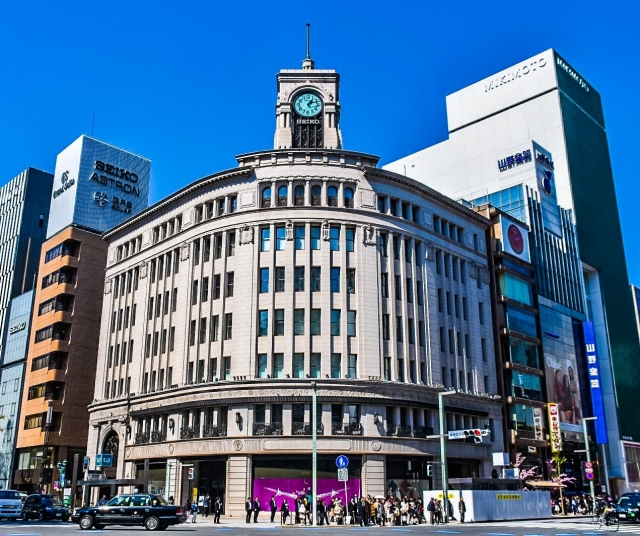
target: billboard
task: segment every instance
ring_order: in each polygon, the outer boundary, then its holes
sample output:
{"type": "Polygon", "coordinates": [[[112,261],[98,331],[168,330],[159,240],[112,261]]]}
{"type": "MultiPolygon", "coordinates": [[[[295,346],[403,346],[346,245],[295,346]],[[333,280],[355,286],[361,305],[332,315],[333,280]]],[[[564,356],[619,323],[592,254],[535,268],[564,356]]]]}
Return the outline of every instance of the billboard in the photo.
{"type": "Polygon", "coordinates": [[[557,403],[548,403],[548,411],[550,439],[550,445],[552,452],[560,452],[562,449],[562,438],[560,424],[560,409],[557,403]]]}
{"type": "Polygon", "coordinates": [[[531,261],[529,246],[528,232],[525,226],[517,223],[500,215],[503,248],[504,252],[520,259],[528,263],[532,262],[531,261]]]}
{"type": "Polygon", "coordinates": [[[554,164],[552,154],[535,142],[533,142],[533,155],[535,163],[536,176],[542,211],[543,225],[546,230],[558,236],[562,236],[562,228],[560,220],[560,215],[558,207],[554,164]]]}
{"type": "Polygon", "coordinates": [[[603,400],[601,379],[596,344],[594,328],[592,322],[583,322],[583,330],[590,390],[591,396],[593,415],[596,419],[594,425],[596,436],[596,441],[599,445],[608,443],[608,438],[604,406],[603,400]]]}
{"type": "Polygon", "coordinates": [[[47,234],[48,239],[59,231],[72,224],[102,232],[110,229],[148,207],[151,162],[147,159],[89,137],[83,135],[60,153],[56,160],[53,191],[47,234]]]}

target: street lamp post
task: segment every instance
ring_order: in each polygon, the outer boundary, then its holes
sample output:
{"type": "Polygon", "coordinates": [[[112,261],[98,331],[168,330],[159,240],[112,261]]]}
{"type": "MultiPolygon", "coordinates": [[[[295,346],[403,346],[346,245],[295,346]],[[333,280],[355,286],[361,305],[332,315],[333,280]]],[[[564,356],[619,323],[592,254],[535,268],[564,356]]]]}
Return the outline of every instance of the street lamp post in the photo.
{"type": "Polygon", "coordinates": [[[455,389],[452,391],[438,392],[439,410],[440,438],[441,464],[442,485],[443,493],[444,522],[447,523],[449,511],[448,506],[448,481],[447,470],[446,447],[447,443],[446,432],[446,423],[444,407],[444,396],[455,394],[455,389]]]}
{"type": "MultiPolygon", "coordinates": [[[[597,417],[583,417],[582,421],[585,444],[586,458],[587,462],[591,462],[590,450],[589,445],[589,440],[587,426],[587,421],[593,421],[597,420],[597,417]]],[[[593,503],[595,506],[595,495],[594,484],[593,480],[589,480],[590,492],[593,503]]]]}
{"type": "Polygon", "coordinates": [[[317,518],[316,519],[317,509],[316,507],[317,503],[317,385],[315,381],[311,383],[312,391],[312,425],[311,423],[312,431],[312,499],[311,503],[312,511],[312,524],[316,524],[317,518]]]}

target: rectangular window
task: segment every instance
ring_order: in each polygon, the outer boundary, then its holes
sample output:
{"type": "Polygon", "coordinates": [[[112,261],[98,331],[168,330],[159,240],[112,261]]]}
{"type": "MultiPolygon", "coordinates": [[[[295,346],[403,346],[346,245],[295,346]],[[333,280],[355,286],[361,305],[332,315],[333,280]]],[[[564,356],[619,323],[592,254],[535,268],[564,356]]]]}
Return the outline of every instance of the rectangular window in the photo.
{"type": "Polygon", "coordinates": [[[293,363],[292,378],[304,378],[304,353],[293,353],[293,363]]]}
{"type": "Polygon", "coordinates": [[[386,233],[380,233],[380,250],[381,256],[385,258],[388,257],[388,245],[389,237],[388,233],[384,232],[386,233]]]}
{"type": "Polygon", "coordinates": [[[209,297],[209,279],[208,277],[204,277],[202,281],[201,292],[201,302],[207,302],[209,297]]]}
{"type": "Polygon", "coordinates": [[[479,318],[479,322],[482,326],[484,323],[484,310],[483,303],[481,302],[478,303],[479,318]]]}
{"type": "Polygon", "coordinates": [[[354,251],[355,237],[355,229],[348,226],[345,230],[346,249],[349,253],[354,251]]]}
{"type": "Polygon", "coordinates": [[[384,272],[382,273],[381,274],[381,293],[383,298],[387,298],[389,297],[388,290],[388,273],[384,272]]]}
{"type": "Polygon", "coordinates": [[[406,281],[406,286],[407,302],[409,303],[413,303],[413,289],[412,278],[407,278],[406,281]]]}
{"type": "Polygon", "coordinates": [[[311,249],[314,250],[321,250],[321,227],[319,226],[312,225],[310,229],[310,233],[311,249]]]}
{"type": "MultiPolygon", "coordinates": [[[[167,329],[163,329],[161,335],[160,349],[160,353],[162,354],[166,353],[167,349],[167,329]]],[[[131,354],[131,351],[128,353],[131,354]]]]}
{"type": "Polygon", "coordinates": [[[440,275],[442,274],[442,269],[443,255],[442,250],[436,250],[435,256],[436,272],[439,276],[440,275]]]}
{"type": "Polygon", "coordinates": [[[382,317],[382,328],[383,340],[390,340],[390,318],[389,314],[383,314],[382,317]]]}
{"type": "Polygon", "coordinates": [[[399,357],[397,361],[398,367],[398,373],[397,377],[399,382],[405,382],[405,372],[404,359],[400,358],[399,357]]]}
{"type": "Polygon", "coordinates": [[[447,315],[451,315],[452,314],[451,295],[451,294],[448,290],[446,293],[446,309],[447,315]]]}
{"type": "Polygon", "coordinates": [[[169,331],[169,352],[170,352],[174,351],[175,339],[175,327],[171,327],[169,331]]]}
{"type": "Polygon", "coordinates": [[[468,310],[467,301],[466,297],[463,297],[462,300],[462,304],[463,318],[464,320],[468,320],[468,310]]]}
{"type": "Polygon", "coordinates": [[[453,355],[455,354],[455,344],[454,331],[450,328],[448,331],[448,341],[449,353],[453,355]]]}
{"type": "Polygon", "coordinates": [[[203,263],[209,262],[211,257],[211,237],[207,237],[203,238],[203,263]]]}
{"type": "Polygon", "coordinates": [[[260,230],[261,250],[262,252],[266,252],[270,251],[270,228],[266,227],[267,228],[261,228],[260,230]]]}
{"type": "Polygon", "coordinates": [[[269,289],[269,268],[260,268],[260,272],[259,293],[268,293],[269,289]]]}
{"type": "MultiPolygon", "coordinates": [[[[149,321],[153,319],[154,305],[154,298],[152,295],[148,300],[148,313],[147,317],[149,321]]],[[[112,333],[115,326],[115,322],[114,321],[112,324],[112,333]]],[[[115,313],[116,315],[115,311],[113,315],[113,320],[115,321],[115,313]]]]}
{"type": "Polygon", "coordinates": [[[149,332],[146,336],[145,343],[145,348],[144,352],[145,354],[145,358],[147,358],[150,356],[151,348],[151,335],[149,332]]]}
{"type": "Polygon", "coordinates": [[[298,292],[300,291],[304,291],[305,287],[305,267],[304,266],[300,267],[294,267],[294,291],[298,292]]]}
{"type": "Polygon", "coordinates": [[[284,251],[286,246],[286,228],[283,226],[275,226],[276,236],[276,251],[284,251]]]}
{"type": "Polygon", "coordinates": [[[339,379],[341,376],[341,354],[337,353],[331,353],[331,378],[339,379]]]}
{"type": "Polygon", "coordinates": [[[311,335],[321,335],[321,309],[311,309],[311,313],[310,324],[311,335]]]}
{"type": "Polygon", "coordinates": [[[277,336],[284,335],[284,309],[275,309],[274,312],[274,335],[277,336]]]}
{"type": "Polygon", "coordinates": [[[507,329],[533,337],[538,337],[537,332],[535,315],[528,311],[510,306],[506,307],[507,329]]]}
{"type": "Polygon", "coordinates": [[[193,305],[197,304],[198,300],[198,287],[199,283],[197,280],[193,280],[195,281],[192,281],[192,297],[191,304],[193,305]]]}
{"type": "Polygon", "coordinates": [[[391,359],[388,355],[384,357],[383,369],[384,379],[387,381],[391,381],[391,359]]]}
{"type": "Polygon", "coordinates": [[[356,336],[356,311],[349,310],[351,311],[347,311],[347,336],[354,337],[356,336]]]}
{"type": "Polygon", "coordinates": [[[341,311],[338,309],[331,309],[331,335],[340,335],[340,317],[341,311]]]}
{"type": "Polygon", "coordinates": [[[233,297],[234,291],[234,272],[227,272],[226,275],[226,297],[233,297]]]}
{"type": "Polygon", "coordinates": [[[304,335],[305,313],[305,309],[294,309],[294,335],[304,335]]]}
{"type": "Polygon", "coordinates": [[[227,255],[228,257],[235,256],[236,235],[235,231],[228,231],[227,234],[227,255]]]}
{"type": "Polygon", "coordinates": [[[321,353],[310,353],[310,378],[320,378],[321,374],[321,353]]]}
{"type": "Polygon", "coordinates": [[[420,279],[417,282],[417,293],[418,305],[423,307],[424,303],[424,290],[423,283],[420,279]]]}
{"type": "MultiPolygon", "coordinates": [[[[153,353],[152,351],[153,356],[157,356],[158,355],[159,345],[159,333],[157,330],[153,335],[153,353]]],[[[118,345],[116,345],[116,356],[118,352],[118,345]]]]}
{"type": "Polygon", "coordinates": [[[347,269],[347,292],[350,294],[355,294],[356,284],[355,280],[356,270],[354,269],[347,269]]]}
{"type": "Polygon", "coordinates": [[[418,324],[418,334],[419,342],[420,346],[425,346],[425,328],[424,321],[419,321],[418,324]]]}
{"type": "Polygon", "coordinates": [[[211,342],[215,342],[218,341],[219,337],[219,315],[212,316],[210,331],[210,336],[211,342]]]}
{"type": "Polygon", "coordinates": [[[488,356],[486,340],[487,339],[483,338],[481,340],[481,347],[482,359],[484,362],[488,361],[488,356]]]}
{"type": "Polygon", "coordinates": [[[329,233],[330,251],[338,251],[340,248],[340,227],[332,226],[329,233]]]}
{"type": "Polygon", "coordinates": [[[214,259],[219,260],[222,256],[222,247],[223,243],[222,234],[218,233],[214,235],[214,259]]]}
{"type": "Polygon", "coordinates": [[[415,344],[415,324],[414,319],[408,319],[408,326],[409,344],[415,344]]]}
{"type": "Polygon", "coordinates": [[[460,300],[458,295],[456,293],[454,296],[454,306],[455,316],[456,318],[460,318],[460,300]]]}
{"type": "Polygon", "coordinates": [[[402,243],[402,238],[398,236],[393,236],[392,240],[393,244],[393,256],[395,260],[400,260],[401,247],[402,243]]]}
{"type": "Polygon", "coordinates": [[[196,320],[191,320],[190,322],[189,335],[189,345],[192,346],[195,344],[196,326],[196,320]]]}
{"type": "Polygon", "coordinates": [[[402,299],[401,276],[395,274],[394,279],[394,287],[395,299],[398,300],[402,300],[402,299]]]}
{"type": "Polygon", "coordinates": [[[465,356],[466,358],[470,358],[470,338],[468,334],[465,334],[465,342],[464,346],[465,352],[465,356]]]}
{"type": "Polygon", "coordinates": [[[162,306],[161,305],[162,298],[162,294],[158,294],[156,298],[156,303],[155,316],[157,317],[161,315],[162,306]]]}
{"type": "Polygon", "coordinates": [[[202,344],[206,342],[206,329],[207,319],[203,317],[203,318],[200,319],[199,330],[199,344],[202,344]]]}
{"type": "Polygon", "coordinates": [[[439,329],[439,338],[440,348],[441,352],[446,352],[446,345],[445,330],[442,326],[439,329]]]}
{"type": "Polygon", "coordinates": [[[533,305],[532,297],[531,286],[527,281],[506,273],[500,273],[498,278],[500,293],[508,298],[529,306],[533,305]]]}
{"type": "Polygon", "coordinates": [[[173,313],[177,310],[177,306],[178,292],[176,287],[172,291],[172,296],[171,309],[173,313]]]}
{"type": "Polygon", "coordinates": [[[305,227],[301,225],[301,226],[294,226],[295,250],[305,250],[305,227]]]}
{"type": "Polygon", "coordinates": [[[217,378],[217,358],[209,358],[208,371],[208,381],[210,382],[214,381],[215,378],[217,378]]]}
{"type": "Polygon", "coordinates": [[[193,259],[194,265],[199,265],[200,261],[200,242],[201,241],[197,240],[193,242],[193,259]]]}
{"type": "Polygon", "coordinates": [[[169,291],[165,291],[164,295],[163,306],[163,315],[164,315],[168,314],[169,310],[170,302],[170,293],[169,291]]]}
{"type": "Polygon", "coordinates": [[[404,339],[403,334],[403,322],[402,324],[403,319],[402,316],[396,316],[396,341],[399,342],[403,342],[404,339]]]}
{"type": "Polygon", "coordinates": [[[268,363],[267,354],[259,354],[258,357],[257,365],[258,367],[257,374],[259,378],[266,378],[267,376],[267,367],[268,363]]]}
{"type": "Polygon", "coordinates": [[[330,291],[338,293],[340,292],[340,267],[334,267],[330,269],[330,274],[331,278],[330,283],[330,291]]]}
{"type": "Polygon", "coordinates": [[[268,310],[259,310],[259,325],[258,336],[268,336],[268,310]]]}
{"type": "Polygon", "coordinates": [[[224,375],[225,376],[223,376],[225,380],[231,380],[231,357],[229,356],[224,356],[222,359],[222,371],[224,375]]]}
{"type": "Polygon", "coordinates": [[[321,267],[311,267],[311,292],[320,292],[321,288],[321,267]]]}
{"type": "MultiPolygon", "coordinates": [[[[272,377],[275,378],[284,378],[284,353],[274,353],[272,377]]],[[[277,422],[281,422],[281,418],[280,420],[277,422]]],[[[272,419],[273,421],[273,414],[272,419]]]]}
{"type": "Polygon", "coordinates": [[[275,292],[285,292],[285,267],[275,267],[275,292]]]}
{"type": "Polygon", "coordinates": [[[357,378],[357,354],[350,354],[348,355],[347,374],[348,378],[354,379],[357,378]]]}
{"type": "Polygon", "coordinates": [[[226,313],[224,317],[224,328],[223,326],[224,338],[225,340],[229,340],[232,339],[232,313],[226,313]]]}
{"type": "Polygon", "coordinates": [[[220,298],[221,288],[221,274],[217,274],[213,276],[212,300],[216,300],[220,298]]]}

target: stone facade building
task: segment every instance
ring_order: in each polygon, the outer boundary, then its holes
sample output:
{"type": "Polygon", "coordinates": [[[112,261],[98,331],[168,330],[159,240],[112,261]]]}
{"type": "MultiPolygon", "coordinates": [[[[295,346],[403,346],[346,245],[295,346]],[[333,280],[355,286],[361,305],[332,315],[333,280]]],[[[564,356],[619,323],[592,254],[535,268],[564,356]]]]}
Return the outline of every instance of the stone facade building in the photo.
{"type": "Polygon", "coordinates": [[[304,69],[282,71],[278,76],[276,149],[239,156],[236,168],[201,178],[103,235],[109,244],[94,402],[90,406],[88,457],[104,452],[114,453],[113,468],[105,469],[106,487],[93,493],[111,493],[128,478],[132,486],[146,474],[149,489],[181,502],[207,494],[222,496],[227,515],[243,515],[246,496],[259,496],[265,505],[273,494],[286,501],[311,487],[312,384],[318,396],[318,494],[324,498],[345,494],[333,463],[340,453],[350,457],[348,493],[419,495],[439,486],[439,442],[426,436],[438,434],[438,392],[455,387],[460,392],[447,398],[447,429],[488,428],[492,431],[483,444],[452,442],[449,446],[449,477],[491,476],[491,450],[502,451],[502,417],[497,394],[485,236],[490,221],[418,182],[377,167],[377,156],[343,150],[340,128],[339,77],[333,70],[315,70],[308,59],[304,69]]]}

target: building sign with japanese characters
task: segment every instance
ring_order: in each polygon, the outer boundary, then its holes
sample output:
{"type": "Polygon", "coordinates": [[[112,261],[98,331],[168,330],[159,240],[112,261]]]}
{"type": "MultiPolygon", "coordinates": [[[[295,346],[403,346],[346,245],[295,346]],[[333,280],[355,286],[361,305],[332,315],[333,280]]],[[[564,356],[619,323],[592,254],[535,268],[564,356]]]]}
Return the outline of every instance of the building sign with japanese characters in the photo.
{"type": "Polygon", "coordinates": [[[592,404],[593,416],[597,417],[594,423],[597,444],[604,444],[608,443],[608,438],[602,391],[601,379],[597,353],[594,329],[592,322],[583,322],[583,329],[587,367],[592,404]]]}
{"type": "Polygon", "coordinates": [[[548,408],[550,444],[552,452],[558,452],[562,451],[562,438],[560,424],[559,406],[555,403],[549,403],[548,408]]]}
{"type": "Polygon", "coordinates": [[[533,411],[533,418],[535,438],[537,440],[544,440],[543,427],[543,422],[542,409],[534,406],[533,411]]]}
{"type": "Polygon", "coordinates": [[[498,167],[500,172],[508,171],[509,170],[531,162],[532,162],[532,153],[531,149],[525,150],[498,160],[498,167]]]}

